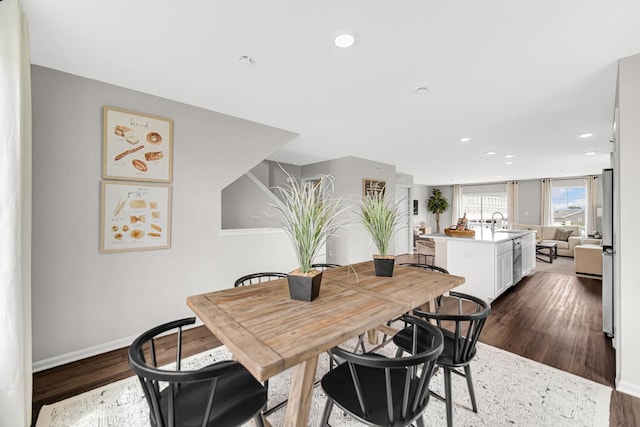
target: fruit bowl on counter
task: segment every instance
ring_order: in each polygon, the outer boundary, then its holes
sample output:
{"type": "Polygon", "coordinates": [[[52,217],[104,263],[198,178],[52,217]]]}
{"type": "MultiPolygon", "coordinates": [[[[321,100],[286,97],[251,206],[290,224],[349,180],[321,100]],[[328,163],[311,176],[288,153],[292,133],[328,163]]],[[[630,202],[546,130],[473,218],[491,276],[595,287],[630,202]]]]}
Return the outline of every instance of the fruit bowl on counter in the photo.
{"type": "Polygon", "coordinates": [[[459,229],[446,228],[444,231],[447,236],[454,237],[475,237],[475,230],[467,229],[463,229],[457,230],[459,229]]]}

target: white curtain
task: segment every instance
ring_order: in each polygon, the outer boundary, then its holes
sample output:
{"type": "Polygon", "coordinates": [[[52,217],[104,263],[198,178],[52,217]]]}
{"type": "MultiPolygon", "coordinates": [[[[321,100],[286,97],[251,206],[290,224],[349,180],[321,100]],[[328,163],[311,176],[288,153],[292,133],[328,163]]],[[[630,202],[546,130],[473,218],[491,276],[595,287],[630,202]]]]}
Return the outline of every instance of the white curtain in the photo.
{"type": "Polygon", "coordinates": [[[0,1],[0,207],[0,342],[2,346],[0,353],[0,426],[30,426],[31,420],[32,373],[31,366],[31,288],[30,284],[31,222],[31,120],[30,67],[28,29],[19,0],[0,1]]]}
{"type": "Polygon", "coordinates": [[[463,202],[462,203],[463,191],[463,185],[452,185],[452,202],[451,206],[452,220],[452,224],[455,224],[459,218],[463,216],[462,208],[463,202]]]}
{"type": "Polygon", "coordinates": [[[515,223],[519,223],[519,215],[518,211],[519,201],[519,183],[516,181],[511,181],[505,183],[507,197],[508,211],[508,222],[511,224],[515,223]]]}
{"type": "Polygon", "coordinates": [[[597,224],[597,212],[599,179],[601,179],[597,176],[589,176],[586,178],[587,200],[586,225],[586,232],[589,233],[598,229],[597,224]]]}
{"type": "Polygon", "coordinates": [[[541,213],[540,215],[541,225],[553,225],[552,195],[552,179],[541,179],[541,213]]]}

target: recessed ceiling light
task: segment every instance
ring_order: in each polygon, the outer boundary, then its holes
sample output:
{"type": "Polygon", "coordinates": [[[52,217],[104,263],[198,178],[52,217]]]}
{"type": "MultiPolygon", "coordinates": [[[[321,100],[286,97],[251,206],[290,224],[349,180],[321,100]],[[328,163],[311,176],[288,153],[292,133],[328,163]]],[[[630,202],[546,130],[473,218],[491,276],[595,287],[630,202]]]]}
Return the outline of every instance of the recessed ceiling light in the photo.
{"type": "Polygon", "coordinates": [[[459,142],[467,142],[471,141],[471,138],[469,137],[463,137],[459,139],[459,142]]]}
{"type": "Polygon", "coordinates": [[[495,155],[497,153],[494,151],[489,151],[485,153],[487,156],[495,155]]]}
{"type": "Polygon", "coordinates": [[[579,138],[589,138],[593,136],[593,133],[583,133],[578,135],[579,138]]]}
{"type": "Polygon", "coordinates": [[[246,65],[252,65],[254,61],[252,57],[244,55],[238,58],[239,62],[240,62],[246,65]]]}
{"type": "Polygon", "coordinates": [[[596,152],[594,151],[591,151],[583,153],[588,156],[591,156],[596,154],[596,152]]]}
{"type": "Polygon", "coordinates": [[[343,48],[347,48],[353,46],[356,41],[355,33],[347,32],[341,32],[334,37],[334,42],[337,47],[343,48]]]}
{"type": "Polygon", "coordinates": [[[515,156],[512,154],[508,154],[503,156],[505,157],[503,158],[512,158],[515,156]]]}
{"type": "Polygon", "coordinates": [[[505,165],[510,165],[514,163],[511,161],[507,161],[506,160],[505,165]]]}
{"type": "Polygon", "coordinates": [[[426,95],[428,92],[429,91],[428,88],[423,86],[424,87],[419,87],[416,89],[416,93],[422,95],[426,95]]]}

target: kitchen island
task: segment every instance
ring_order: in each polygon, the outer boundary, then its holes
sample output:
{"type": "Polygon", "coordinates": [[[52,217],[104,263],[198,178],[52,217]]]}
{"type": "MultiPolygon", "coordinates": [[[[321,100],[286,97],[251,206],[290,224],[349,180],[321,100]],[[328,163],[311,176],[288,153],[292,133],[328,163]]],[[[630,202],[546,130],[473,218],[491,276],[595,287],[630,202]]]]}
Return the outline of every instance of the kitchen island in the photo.
{"type": "Polygon", "coordinates": [[[509,288],[519,282],[523,276],[533,273],[535,266],[535,232],[516,230],[496,230],[495,232],[487,231],[483,233],[476,233],[475,238],[451,237],[444,234],[432,234],[427,236],[435,241],[435,265],[446,269],[452,274],[465,277],[467,282],[454,290],[474,295],[490,301],[496,298],[509,288]]]}

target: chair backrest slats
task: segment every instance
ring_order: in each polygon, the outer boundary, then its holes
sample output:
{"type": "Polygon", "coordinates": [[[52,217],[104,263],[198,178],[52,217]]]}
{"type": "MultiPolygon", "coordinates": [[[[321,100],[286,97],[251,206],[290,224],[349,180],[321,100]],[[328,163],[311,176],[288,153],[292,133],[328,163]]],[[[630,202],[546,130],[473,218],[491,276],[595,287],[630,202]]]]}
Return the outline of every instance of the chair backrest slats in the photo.
{"type": "MultiPolygon", "coordinates": [[[[129,367],[137,375],[149,407],[149,417],[152,425],[159,427],[173,427],[178,424],[207,426],[218,421],[221,417],[213,408],[214,401],[219,405],[228,405],[239,398],[236,394],[243,391],[245,383],[252,392],[246,397],[251,406],[234,412],[234,416],[254,417],[266,403],[266,390],[256,381],[235,361],[219,361],[200,369],[192,369],[182,370],[183,332],[184,326],[195,324],[195,316],[166,323],[149,330],[135,339],[128,350],[129,367]],[[233,399],[218,395],[214,397],[218,383],[217,379],[224,375],[234,375],[229,378],[242,378],[245,374],[253,383],[240,380],[237,387],[232,387],[233,399]],[[158,341],[158,349],[155,340],[171,332],[175,332],[178,340],[175,346],[166,348],[162,345],[168,337],[158,341]],[[175,366],[159,368],[157,364],[170,362],[175,354],[175,366]],[[201,412],[193,413],[192,407],[203,408],[201,412]],[[164,356],[170,349],[172,353],[168,357],[164,356]],[[207,398],[207,406],[203,406],[207,398]],[[201,422],[202,411],[204,416],[201,422]]],[[[224,414],[225,409],[221,409],[219,413],[224,414]]]]}
{"type": "Polygon", "coordinates": [[[359,402],[361,410],[364,415],[368,414],[368,409],[365,402],[361,385],[357,372],[353,363],[349,361],[349,367],[354,385],[359,402]]]}
{"type": "Polygon", "coordinates": [[[201,427],[207,427],[209,417],[213,407],[213,403],[217,385],[218,377],[211,379],[211,386],[209,396],[207,402],[205,413],[203,417],[201,427]]]}
{"type": "Polygon", "coordinates": [[[318,270],[323,271],[327,269],[336,268],[342,266],[338,264],[328,263],[315,263],[311,265],[311,267],[318,270]]]}
{"type": "Polygon", "coordinates": [[[429,398],[429,385],[438,356],[442,353],[444,346],[444,337],[438,328],[420,319],[405,314],[399,319],[413,325],[415,329],[419,329],[421,337],[431,336],[430,340],[424,340],[419,346],[415,347],[413,353],[404,357],[387,358],[379,355],[363,354],[357,354],[338,348],[331,349],[332,353],[347,362],[350,370],[354,389],[358,399],[362,413],[358,415],[367,421],[374,412],[378,413],[377,417],[383,417],[385,412],[388,419],[388,425],[406,425],[421,413],[427,405],[429,398]],[[369,395],[374,392],[369,389],[362,389],[358,368],[365,368],[360,373],[373,375],[366,384],[375,379],[382,381],[385,390],[386,408],[369,408],[365,402],[375,400],[369,395]],[[378,376],[370,373],[376,370],[384,370],[378,376]]]}
{"type": "Polygon", "coordinates": [[[178,327],[177,340],[176,362],[176,369],[177,371],[181,371],[181,365],[182,343],[182,334],[183,330],[181,326],[179,329],[178,327]]]}
{"type": "Polygon", "coordinates": [[[399,265],[404,266],[410,267],[419,268],[445,274],[449,274],[449,272],[445,269],[434,265],[419,263],[399,263],[399,265]]]}
{"type": "Polygon", "coordinates": [[[475,354],[475,350],[478,340],[491,309],[490,305],[487,302],[473,296],[457,292],[451,291],[449,297],[457,299],[457,314],[450,314],[442,311],[446,306],[442,306],[434,313],[426,312],[419,310],[414,310],[414,315],[429,320],[435,320],[438,327],[449,330],[442,322],[454,322],[452,342],[452,363],[459,365],[467,363],[475,354]],[[466,314],[464,310],[465,304],[473,303],[474,311],[466,314]]]}
{"type": "Polygon", "coordinates": [[[177,384],[173,383],[169,383],[169,387],[170,389],[168,395],[168,412],[167,419],[168,427],[175,427],[175,397],[177,384]]]}
{"type": "MultiPolygon", "coordinates": [[[[394,417],[394,408],[392,391],[391,378],[391,368],[385,368],[386,395],[387,405],[387,413],[390,425],[392,424],[394,417]]],[[[403,401],[407,398],[404,395],[402,399],[403,401]]]]}
{"type": "Polygon", "coordinates": [[[153,366],[156,367],[157,367],[156,353],[155,350],[155,340],[153,339],[150,340],[150,345],[151,361],[153,366]]]}
{"type": "Polygon", "coordinates": [[[254,273],[243,276],[237,279],[234,284],[234,287],[237,287],[261,283],[288,277],[286,273],[274,272],[261,272],[259,273],[254,273]]]}

